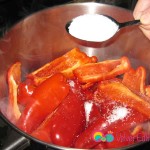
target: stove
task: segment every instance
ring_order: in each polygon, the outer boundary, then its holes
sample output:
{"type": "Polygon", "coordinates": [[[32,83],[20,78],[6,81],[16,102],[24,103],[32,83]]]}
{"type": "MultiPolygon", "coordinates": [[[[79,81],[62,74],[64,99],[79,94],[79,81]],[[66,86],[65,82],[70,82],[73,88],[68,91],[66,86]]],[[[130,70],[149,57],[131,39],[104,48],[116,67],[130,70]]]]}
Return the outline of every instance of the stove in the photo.
{"type": "MultiPolygon", "coordinates": [[[[0,0],[0,36],[2,37],[7,30],[22,19],[33,13],[46,8],[65,3],[79,2],[83,2],[84,0],[57,0],[29,0],[31,1],[23,0],[0,0]]],[[[47,149],[51,149],[44,146],[28,139],[22,136],[9,126],[0,118],[0,150],[43,150],[47,149]]],[[[124,1],[118,0],[93,0],[91,1],[106,3],[110,4],[133,10],[137,1],[138,0],[128,0],[124,1]]],[[[150,142],[139,146],[138,148],[134,148],[131,150],[149,150],[150,144],[150,142]]],[[[90,0],[85,0],[86,2],[90,0]]]]}

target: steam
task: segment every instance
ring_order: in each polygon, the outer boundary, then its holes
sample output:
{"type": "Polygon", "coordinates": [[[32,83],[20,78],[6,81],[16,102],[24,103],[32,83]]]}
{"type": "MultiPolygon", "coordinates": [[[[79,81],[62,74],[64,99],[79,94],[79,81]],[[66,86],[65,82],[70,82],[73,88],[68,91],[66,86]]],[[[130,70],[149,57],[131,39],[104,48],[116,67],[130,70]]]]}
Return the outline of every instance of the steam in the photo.
{"type": "Polygon", "coordinates": [[[8,103],[8,97],[5,97],[1,99],[0,102],[0,111],[3,115],[7,117],[8,116],[11,114],[11,111],[8,112],[10,114],[5,113],[7,112],[8,103]]]}

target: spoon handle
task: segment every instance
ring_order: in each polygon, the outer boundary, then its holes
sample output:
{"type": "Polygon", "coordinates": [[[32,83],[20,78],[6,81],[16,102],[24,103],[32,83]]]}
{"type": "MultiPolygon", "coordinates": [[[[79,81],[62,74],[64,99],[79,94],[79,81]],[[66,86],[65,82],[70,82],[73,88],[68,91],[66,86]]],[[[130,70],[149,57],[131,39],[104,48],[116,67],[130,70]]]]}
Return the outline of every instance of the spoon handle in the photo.
{"type": "Polygon", "coordinates": [[[132,25],[135,25],[140,23],[140,20],[132,20],[134,21],[130,21],[122,23],[119,24],[119,28],[121,28],[132,25]]]}

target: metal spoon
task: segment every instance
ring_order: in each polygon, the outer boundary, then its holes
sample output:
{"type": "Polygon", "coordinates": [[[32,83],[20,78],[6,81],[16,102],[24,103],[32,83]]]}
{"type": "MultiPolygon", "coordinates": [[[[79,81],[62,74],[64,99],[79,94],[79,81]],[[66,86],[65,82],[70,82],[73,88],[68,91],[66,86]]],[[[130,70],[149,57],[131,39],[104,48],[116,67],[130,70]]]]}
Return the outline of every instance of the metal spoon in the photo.
{"type": "Polygon", "coordinates": [[[66,27],[67,32],[74,37],[81,40],[93,42],[102,42],[107,40],[114,36],[121,28],[137,24],[141,23],[140,22],[140,20],[134,20],[126,22],[121,23],[117,22],[114,18],[111,17],[106,15],[92,14],[86,14],[77,17],[68,22],[65,27],[66,27]]]}

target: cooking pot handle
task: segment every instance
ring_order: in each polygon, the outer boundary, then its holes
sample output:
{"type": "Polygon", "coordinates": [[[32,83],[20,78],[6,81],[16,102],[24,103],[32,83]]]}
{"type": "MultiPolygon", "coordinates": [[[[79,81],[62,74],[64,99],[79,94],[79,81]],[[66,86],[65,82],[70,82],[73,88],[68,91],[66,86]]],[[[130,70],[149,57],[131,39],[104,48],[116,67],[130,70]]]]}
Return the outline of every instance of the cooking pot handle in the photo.
{"type": "Polygon", "coordinates": [[[30,147],[30,141],[24,137],[20,135],[17,133],[15,133],[15,140],[13,136],[10,140],[12,141],[7,143],[9,144],[3,146],[3,149],[10,150],[21,150],[26,149],[29,145],[30,147]]]}
{"type": "Polygon", "coordinates": [[[30,145],[30,141],[26,138],[18,133],[11,127],[5,122],[4,121],[1,117],[0,115],[0,149],[9,150],[22,150],[26,148],[30,145]]]}

